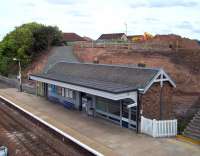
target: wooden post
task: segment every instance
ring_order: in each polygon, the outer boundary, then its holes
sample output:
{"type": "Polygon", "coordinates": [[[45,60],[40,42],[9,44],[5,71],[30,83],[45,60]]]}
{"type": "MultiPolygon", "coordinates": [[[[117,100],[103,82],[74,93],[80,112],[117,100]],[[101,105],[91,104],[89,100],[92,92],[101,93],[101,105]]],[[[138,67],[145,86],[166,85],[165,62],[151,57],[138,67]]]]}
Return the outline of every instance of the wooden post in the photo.
{"type": "Polygon", "coordinates": [[[163,118],[163,102],[162,98],[163,94],[163,86],[161,86],[160,97],[160,120],[164,119],[163,118]]]}
{"type": "Polygon", "coordinates": [[[161,72],[160,79],[160,84],[161,88],[160,95],[160,120],[162,120],[163,116],[163,109],[162,98],[163,94],[162,96],[163,92],[162,94],[163,90],[163,72],[161,72]]]}
{"type": "Polygon", "coordinates": [[[152,128],[152,136],[155,137],[157,136],[157,132],[156,129],[157,125],[157,121],[154,119],[153,118],[152,125],[153,125],[152,128]]]}

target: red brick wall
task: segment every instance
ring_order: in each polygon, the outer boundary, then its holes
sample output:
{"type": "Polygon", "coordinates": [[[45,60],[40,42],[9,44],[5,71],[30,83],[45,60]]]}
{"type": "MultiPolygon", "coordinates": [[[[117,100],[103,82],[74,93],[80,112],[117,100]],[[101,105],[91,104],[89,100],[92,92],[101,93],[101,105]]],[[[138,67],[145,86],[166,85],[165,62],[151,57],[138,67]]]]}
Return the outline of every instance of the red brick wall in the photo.
{"type": "Polygon", "coordinates": [[[160,99],[163,99],[161,100],[162,102],[162,119],[172,119],[173,117],[172,97],[173,93],[173,87],[167,82],[165,82],[162,89],[162,98],[160,98],[161,94],[161,88],[160,83],[154,83],[144,95],[142,95],[141,103],[142,115],[145,117],[152,119],[160,119],[160,99]]]}

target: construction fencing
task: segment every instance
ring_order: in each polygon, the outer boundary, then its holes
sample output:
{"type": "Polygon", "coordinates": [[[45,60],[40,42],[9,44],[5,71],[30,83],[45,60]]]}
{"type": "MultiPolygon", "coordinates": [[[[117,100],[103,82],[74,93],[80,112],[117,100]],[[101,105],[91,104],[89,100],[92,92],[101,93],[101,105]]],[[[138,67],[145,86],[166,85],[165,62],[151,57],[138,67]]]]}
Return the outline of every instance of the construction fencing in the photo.
{"type": "Polygon", "coordinates": [[[93,41],[89,42],[78,42],[76,45],[76,47],[85,48],[101,48],[118,49],[136,50],[139,51],[152,51],[150,50],[159,51],[170,51],[172,50],[167,43],[163,43],[145,42],[140,42],[136,43],[130,42],[108,42],[104,41],[100,42],[96,41],[93,41]]]}
{"type": "Polygon", "coordinates": [[[177,134],[177,121],[176,119],[172,120],[158,120],[152,119],[154,120],[148,119],[142,116],[141,119],[141,132],[145,134],[147,134],[153,137],[169,137],[176,136],[177,134]]]}

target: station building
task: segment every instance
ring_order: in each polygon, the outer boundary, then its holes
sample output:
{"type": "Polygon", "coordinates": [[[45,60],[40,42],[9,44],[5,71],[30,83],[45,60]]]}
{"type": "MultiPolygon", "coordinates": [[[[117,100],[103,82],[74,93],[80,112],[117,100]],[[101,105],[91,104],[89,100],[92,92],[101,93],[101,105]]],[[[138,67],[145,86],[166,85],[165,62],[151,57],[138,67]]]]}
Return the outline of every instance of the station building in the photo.
{"type": "Polygon", "coordinates": [[[122,127],[139,130],[140,121],[140,117],[143,116],[150,119],[167,120],[173,118],[172,107],[173,88],[176,86],[170,77],[163,69],[139,67],[124,65],[89,64],[83,63],[59,62],[55,64],[45,73],[30,75],[29,79],[36,81],[36,94],[39,96],[43,96],[54,102],[62,104],[63,106],[67,108],[84,112],[90,116],[96,117],[100,117],[120,125],[122,127]]]}

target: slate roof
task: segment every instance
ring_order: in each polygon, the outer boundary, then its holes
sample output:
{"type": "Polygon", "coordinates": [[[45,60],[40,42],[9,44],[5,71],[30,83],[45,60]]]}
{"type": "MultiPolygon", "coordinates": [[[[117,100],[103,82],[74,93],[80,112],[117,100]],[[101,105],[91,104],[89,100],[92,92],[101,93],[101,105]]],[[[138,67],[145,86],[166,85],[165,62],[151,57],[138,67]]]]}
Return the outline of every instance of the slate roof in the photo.
{"type": "Polygon", "coordinates": [[[34,75],[33,76],[41,77],[44,78],[75,85],[104,91],[117,94],[117,93],[121,93],[125,92],[132,91],[139,89],[144,89],[150,82],[159,71],[159,69],[155,69],[129,66],[113,65],[92,64],[76,63],[62,62],[60,62],[56,64],[45,73],[34,75]]]}
{"type": "Polygon", "coordinates": [[[71,42],[78,41],[86,41],[84,38],[75,33],[63,33],[63,41],[71,42]]]}
{"type": "Polygon", "coordinates": [[[122,36],[126,34],[124,33],[114,33],[110,34],[103,34],[97,39],[100,40],[108,40],[117,39],[121,39],[122,36]]]}

